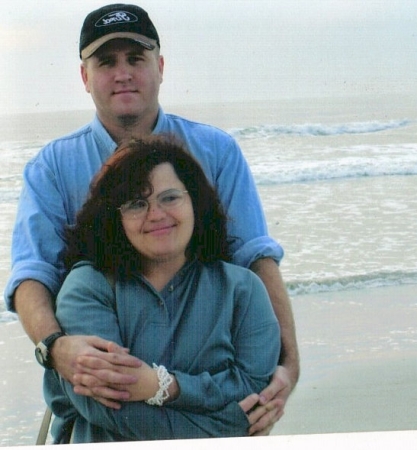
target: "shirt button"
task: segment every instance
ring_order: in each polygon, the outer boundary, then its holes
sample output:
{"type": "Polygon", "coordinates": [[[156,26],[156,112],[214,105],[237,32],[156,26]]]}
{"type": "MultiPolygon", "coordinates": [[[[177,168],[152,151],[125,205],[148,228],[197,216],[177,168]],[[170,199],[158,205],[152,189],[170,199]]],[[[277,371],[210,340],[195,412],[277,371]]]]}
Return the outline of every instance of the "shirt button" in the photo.
{"type": "Polygon", "coordinates": [[[159,302],[160,306],[164,306],[164,304],[163,300],[160,300],[159,302]]]}
{"type": "Polygon", "coordinates": [[[174,286],[172,285],[170,285],[168,290],[170,291],[168,292],[173,292],[174,288],[174,286]]]}

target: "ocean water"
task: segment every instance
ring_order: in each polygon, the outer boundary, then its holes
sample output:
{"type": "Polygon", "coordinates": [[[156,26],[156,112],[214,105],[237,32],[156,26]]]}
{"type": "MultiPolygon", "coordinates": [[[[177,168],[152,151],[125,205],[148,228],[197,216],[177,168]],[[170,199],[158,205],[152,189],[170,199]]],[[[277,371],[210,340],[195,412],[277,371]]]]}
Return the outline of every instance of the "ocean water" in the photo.
{"type": "Polygon", "coordinates": [[[416,221],[417,215],[417,129],[414,119],[401,117],[384,120],[370,120],[323,123],[268,124],[231,130],[243,148],[253,172],[264,205],[270,232],[284,247],[286,254],[281,268],[291,295],[318,292],[417,283],[416,221]]]}
{"type": "MultiPolygon", "coordinates": [[[[171,111],[224,128],[234,136],[240,144],[253,172],[267,217],[270,234],[283,244],[286,253],[281,268],[290,293],[294,296],[307,293],[417,283],[416,223],[417,217],[417,111],[415,98],[378,97],[353,99],[334,98],[294,100],[267,103],[228,104],[172,108],[171,111]]],[[[21,185],[21,175],[24,165],[50,139],[72,130],[91,118],[92,112],[57,113],[4,117],[0,126],[0,156],[3,166],[0,176],[0,200],[2,207],[0,222],[0,286],[3,291],[9,273],[11,232],[21,185]]],[[[0,322],[15,320],[15,316],[8,313],[0,304],[0,322]]]]}

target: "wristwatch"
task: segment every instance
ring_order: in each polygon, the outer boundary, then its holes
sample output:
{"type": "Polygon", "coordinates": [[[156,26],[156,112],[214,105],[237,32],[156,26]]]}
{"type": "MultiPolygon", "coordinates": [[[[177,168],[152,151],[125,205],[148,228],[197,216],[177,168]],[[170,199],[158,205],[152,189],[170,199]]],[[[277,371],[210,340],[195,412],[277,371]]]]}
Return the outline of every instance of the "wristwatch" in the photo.
{"type": "Polygon", "coordinates": [[[45,339],[38,343],[35,349],[35,355],[38,363],[46,369],[51,369],[53,368],[51,360],[49,356],[52,347],[56,340],[61,337],[66,335],[64,332],[56,332],[45,338],[45,339]]]}

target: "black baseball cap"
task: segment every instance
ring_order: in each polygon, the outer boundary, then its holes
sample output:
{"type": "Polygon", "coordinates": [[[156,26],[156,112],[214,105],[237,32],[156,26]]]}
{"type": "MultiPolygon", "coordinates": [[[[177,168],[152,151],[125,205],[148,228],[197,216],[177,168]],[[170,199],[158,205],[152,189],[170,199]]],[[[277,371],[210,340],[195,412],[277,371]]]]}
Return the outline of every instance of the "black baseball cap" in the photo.
{"type": "Polygon", "coordinates": [[[138,6],[134,5],[118,3],[120,4],[113,4],[102,7],[88,14],[82,26],[80,38],[79,51],[81,59],[86,59],[93,55],[96,50],[105,43],[113,39],[130,39],[138,43],[148,50],[153,50],[155,47],[155,43],[160,46],[159,36],[155,27],[149,17],[147,12],[138,6]]]}

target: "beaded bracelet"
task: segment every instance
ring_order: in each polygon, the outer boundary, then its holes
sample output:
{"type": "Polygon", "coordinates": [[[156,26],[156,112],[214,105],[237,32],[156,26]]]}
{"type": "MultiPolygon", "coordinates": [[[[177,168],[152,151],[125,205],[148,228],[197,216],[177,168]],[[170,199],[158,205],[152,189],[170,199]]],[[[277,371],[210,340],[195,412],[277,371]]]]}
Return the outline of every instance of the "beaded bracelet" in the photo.
{"type": "Polygon", "coordinates": [[[162,365],[158,366],[153,362],[153,368],[157,373],[159,388],[154,397],[147,400],[145,402],[150,405],[162,406],[165,400],[167,400],[169,397],[168,389],[173,381],[173,377],[169,374],[166,368],[162,365]]]}

